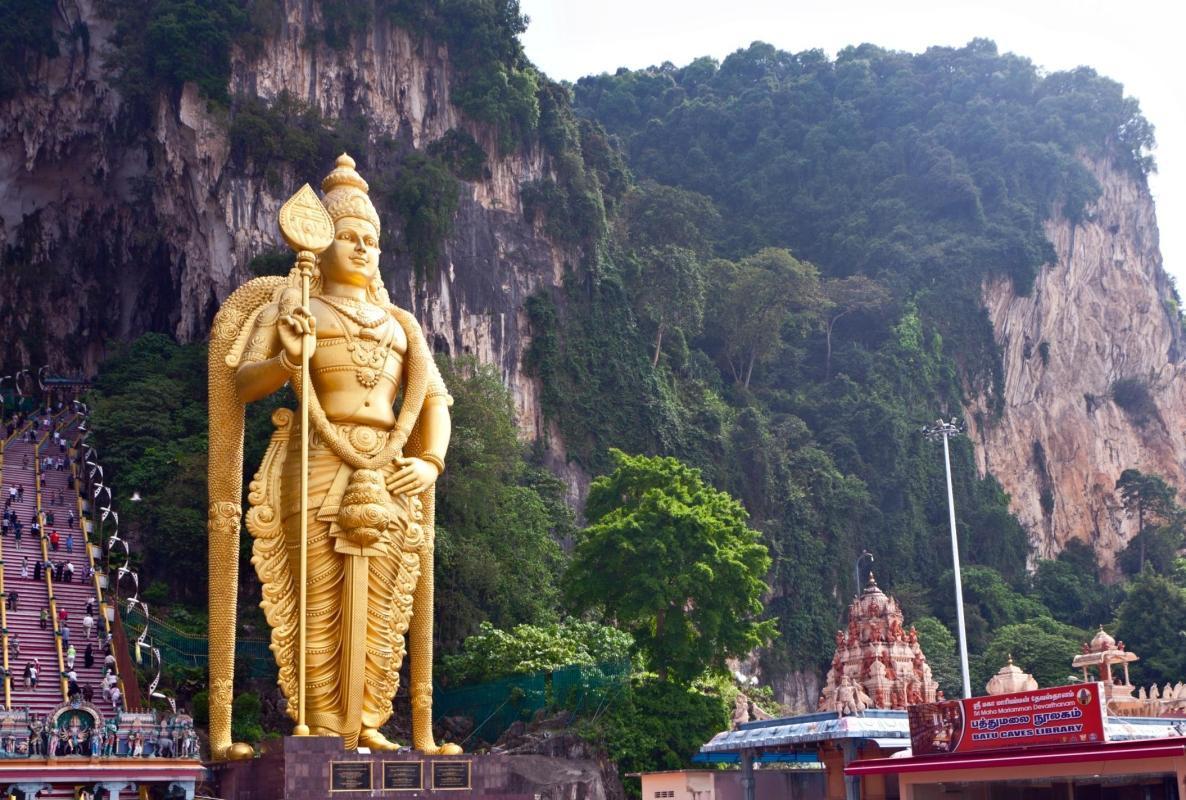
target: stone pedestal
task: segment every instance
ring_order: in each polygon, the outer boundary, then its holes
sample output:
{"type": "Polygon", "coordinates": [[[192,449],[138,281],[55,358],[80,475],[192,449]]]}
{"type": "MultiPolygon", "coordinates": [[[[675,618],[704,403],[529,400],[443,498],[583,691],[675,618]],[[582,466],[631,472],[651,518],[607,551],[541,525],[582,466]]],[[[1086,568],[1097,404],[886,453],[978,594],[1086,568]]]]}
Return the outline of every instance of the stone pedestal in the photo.
{"type": "Polygon", "coordinates": [[[509,757],[498,755],[425,756],[414,751],[362,753],[344,750],[341,740],[335,737],[290,737],[271,744],[259,757],[249,761],[215,763],[208,766],[218,786],[218,796],[227,800],[323,800],[330,797],[340,800],[362,800],[366,798],[432,798],[456,800],[487,798],[502,800],[533,800],[534,792],[510,766],[509,757]]]}

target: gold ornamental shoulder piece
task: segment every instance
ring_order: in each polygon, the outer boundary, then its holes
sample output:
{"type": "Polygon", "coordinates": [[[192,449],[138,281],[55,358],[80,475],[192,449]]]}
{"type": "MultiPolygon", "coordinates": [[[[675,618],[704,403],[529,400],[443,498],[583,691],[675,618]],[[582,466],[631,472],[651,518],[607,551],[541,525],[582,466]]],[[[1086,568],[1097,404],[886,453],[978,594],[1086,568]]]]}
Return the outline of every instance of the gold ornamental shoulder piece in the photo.
{"type": "Polygon", "coordinates": [[[332,219],[313,189],[306,183],[281,206],[278,217],[279,226],[283,237],[292,250],[321,253],[332,243],[334,235],[334,227],[332,219]]]}

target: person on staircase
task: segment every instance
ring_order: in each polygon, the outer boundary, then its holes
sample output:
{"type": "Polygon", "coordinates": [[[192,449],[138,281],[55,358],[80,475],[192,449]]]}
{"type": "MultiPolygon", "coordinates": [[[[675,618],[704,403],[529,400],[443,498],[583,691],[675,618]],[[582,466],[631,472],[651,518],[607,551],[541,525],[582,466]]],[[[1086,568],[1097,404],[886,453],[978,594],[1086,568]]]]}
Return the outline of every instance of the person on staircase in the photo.
{"type": "Polygon", "coordinates": [[[23,555],[22,558],[21,570],[20,575],[22,579],[29,579],[29,574],[28,559],[27,555],[23,555]]]}
{"type": "Polygon", "coordinates": [[[93,643],[88,642],[84,652],[84,667],[88,669],[94,666],[94,658],[93,643]]]}
{"type": "Polygon", "coordinates": [[[50,534],[49,539],[50,546],[52,550],[56,552],[59,548],[60,541],[60,537],[57,531],[53,530],[50,534]]]}
{"type": "Polygon", "coordinates": [[[11,655],[13,661],[18,660],[20,656],[20,641],[19,634],[14,634],[9,638],[10,646],[12,651],[11,655]]]}
{"type": "Polygon", "coordinates": [[[93,639],[94,629],[94,619],[88,610],[82,620],[85,635],[87,640],[93,639]]]}
{"type": "Polygon", "coordinates": [[[74,670],[74,663],[77,655],[75,646],[71,644],[66,651],[66,665],[69,670],[74,670]]]}
{"type": "Polygon", "coordinates": [[[63,566],[63,578],[66,583],[72,583],[75,569],[71,561],[67,560],[63,566]]]}
{"type": "Polygon", "coordinates": [[[70,626],[66,623],[60,624],[60,631],[62,639],[62,646],[68,646],[70,642],[70,626]]]}
{"type": "Polygon", "coordinates": [[[9,610],[14,612],[18,610],[19,597],[19,593],[15,591],[7,592],[7,605],[9,610]]]}
{"type": "MultiPolygon", "coordinates": [[[[41,630],[45,630],[48,628],[49,618],[49,611],[48,607],[43,607],[40,613],[39,622],[39,626],[41,630]]],[[[41,565],[40,562],[37,562],[36,570],[39,574],[41,565]]],[[[38,580],[40,579],[38,575],[38,580]]]]}

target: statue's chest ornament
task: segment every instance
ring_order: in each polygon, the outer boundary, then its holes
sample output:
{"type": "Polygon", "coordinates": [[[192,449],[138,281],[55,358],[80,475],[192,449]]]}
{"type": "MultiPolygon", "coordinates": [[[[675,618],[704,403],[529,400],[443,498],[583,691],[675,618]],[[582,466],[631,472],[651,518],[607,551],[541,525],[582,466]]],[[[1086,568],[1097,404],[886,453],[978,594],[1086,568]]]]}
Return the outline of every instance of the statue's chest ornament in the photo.
{"type": "Polygon", "coordinates": [[[356,367],[355,376],[360,385],[369,389],[377,384],[391,349],[397,327],[391,324],[381,336],[376,329],[389,318],[383,309],[353,301],[348,302],[342,298],[322,295],[320,299],[339,317],[339,322],[347,340],[346,349],[350,354],[352,362],[356,367]],[[360,328],[357,335],[352,333],[346,319],[355,322],[360,328]]]}

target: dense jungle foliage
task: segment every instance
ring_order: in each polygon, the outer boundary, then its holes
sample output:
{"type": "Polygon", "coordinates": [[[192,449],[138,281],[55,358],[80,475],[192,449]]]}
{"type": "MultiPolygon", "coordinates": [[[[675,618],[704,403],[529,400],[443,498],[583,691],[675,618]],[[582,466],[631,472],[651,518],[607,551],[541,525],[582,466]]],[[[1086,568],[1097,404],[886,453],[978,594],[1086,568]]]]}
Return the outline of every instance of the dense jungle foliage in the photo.
{"type": "MultiPolygon", "coordinates": [[[[521,188],[525,215],[571,255],[561,289],[537,293],[527,303],[533,339],[525,368],[540,380],[543,406],[576,463],[612,484],[620,452],[669,457],[671,474],[695,474],[699,493],[742,514],[769,554],[764,576],[742,575],[750,590],[765,585],[762,662],[768,676],[824,667],[853,586],[853,562],[863,548],[874,552],[877,577],[916,623],[937,678],[951,696],[958,690],[941,447],[920,437],[918,427],[981,396],[990,412],[975,423],[992,426],[1003,380],[1000,359],[977,294],[984,278],[1003,274],[1023,293],[1052,252],[1041,225],[1054,214],[1082,220],[1100,189],[1081,156],[1111,160],[1140,178],[1151,169],[1152,130],[1119,85],[1085,69],[1047,75],[986,41],[913,55],[860,45],[830,58],[819,52],[786,53],[759,42],[726,58],[590,77],[570,87],[551,82],[527,63],[517,38],[526,22],[514,0],[342,0],[309,44],[343,49],[367,24],[389,21],[448,46],[456,65],[451,100],[470,120],[492,126],[500,153],[487,152],[459,129],[417,152],[408,141],[375,136],[361,108],[332,120],[288,94],[268,100],[234,94],[228,85],[231,50],[260,48],[279,24],[276,1],[108,0],[121,48],[109,67],[128,93],[129,126],[159,96],[193,80],[211,104],[224,109],[235,165],[271,179],[316,174],[345,147],[366,165],[380,211],[397,213],[403,232],[383,244],[424,278],[442,267],[463,183],[485,178],[487,161],[521,147],[542,146],[551,169],[521,188]]],[[[480,680],[571,663],[633,657],[637,673],[590,729],[625,771],[679,766],[727,717],[730,689],[720,681],[721,644],[666,675],[651,671],[664,651],[652,645],[662,603],[631,618],[633,637],[614,631],[613,581],[580,581],[570,547],[597,539],[607,521],[672,532],[670,509],[567,508],[562,486],[516,438],[511,402],[495,371],[465,359],[440,363],[456,401],[449,467],[439,484],[437,642],[453,680],[480,680]]],[[[1102,588],[1091,550],[1076,545],[1027,572],[1028,542],[996,480],[977,476],[971,443],[955,439],[952,456],[974,682],[980,687],[1008,654],[1046,683],[1064,679],[1073,653],[1099,622],[1143,655],[1132,675],[1142,682],[1182,679],[1186,666],[1179,643],[1152,635],[1151,619],[1181,619],[1186,607],[1182,512],[1153,476],[1130,475],[1116,497],[1141,515],[1141,534],[1121,560],[1129,582],[1102,588]]],[[[151,335],[115,348],[93,387],[97,444],[158,607],[180,626],[201,632],[205,613],[205,348],[151,335]]],[[[240,608],[244,632],[263,631],[245,538],[240,608]]],[[[248,417],[248,475],[267,442],[271,405],[262,402],[248,417]]],[[[285,255],[265,252],[251,266],[256,275],[285,269],[285,255]]],[[[10,51],[0,78],[14,80],[28,52],[10,51]]],[[[244,725],[258,726],[259,706],[244,700],[244,725]]],[[[1126,386],[1105,401],[1140,405],[1126,386]]]]}
{"type": "MultiPolygon", "coordinates": [[[[995,408],[1002,380],[1000,359],[978,297],[985,277],[1006,275],[1023,294],[1053,251],[1041,227],[1052,214],[1080,220],[1100,189],[1080,155],[1111,160],[1140,177],[1151,168],[1152,130],[1119,85],[1085,69],[1042,76],[1031,63],[979,39],[962,48],[933,48],[918,56],[862,45],[828,58],[816,50],[792,55],[759,42],[728,57],[585,78],[574,87],[574,112],[624,153],[635,178],[610,217],[596,266],[571,275],[561,305],[550,298],[536,299],[533,365],[545,384],[546,409],[559,421],[575,456],[595,472],[605,468],[605,445],[674,454],[703,469],[715,484],[741,498],[775,557],[768,611],[777,618],[782,637],[763,658],[767,666],[815,667],[829,654],[828,638],[852,589],[851,565],[862,548],[873,550],[882,585],[913,599],[913,616],[947,615],[950,594],[936,578],[946,571],[946,505],[939,448],[918,435],[920,424],[957,413],[976,395],[995,408]]],[[[1027,541],[995,480],[977,478],[968,441],[953,441],[957,512],[965,563],[985,576],[985,603],[999,591],[1028,596],[1027,541]]],[[[997,627],[1027,621],[1042,608],[1037,600],[1015,613],[971,612],[983,631],[973,649],[986,652],[997,627]]],[[[1093,609],[1098,623],[1111,619],[1110,607],[1093,609]]]]}

